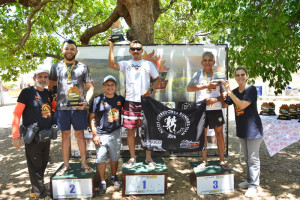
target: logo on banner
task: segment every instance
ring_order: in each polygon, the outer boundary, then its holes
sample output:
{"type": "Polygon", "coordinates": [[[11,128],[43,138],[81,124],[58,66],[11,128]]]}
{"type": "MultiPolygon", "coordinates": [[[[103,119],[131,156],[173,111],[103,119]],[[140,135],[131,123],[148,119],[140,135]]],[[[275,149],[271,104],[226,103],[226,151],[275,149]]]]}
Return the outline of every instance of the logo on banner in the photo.
{"type": "Polygon", "coordinates": [[[190,125],[190,121],[188,117],[188,116],[181,112],[179,112],[172,110],[167,110],[169,111],[164,111],[158,114],[156,120],[156,124],[158,129],[161,134],[165,134],[169,135],[166,137],[175,139],[177,137],[175,136],[181,135],[181,136],[185,135],[188,130],[190,125]]]}

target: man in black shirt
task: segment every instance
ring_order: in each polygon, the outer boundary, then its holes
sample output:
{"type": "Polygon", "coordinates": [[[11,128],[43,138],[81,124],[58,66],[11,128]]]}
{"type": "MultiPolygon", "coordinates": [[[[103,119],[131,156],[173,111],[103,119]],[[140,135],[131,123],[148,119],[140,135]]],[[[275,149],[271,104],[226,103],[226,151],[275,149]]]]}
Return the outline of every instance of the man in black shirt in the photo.
{"type": "MultiPolygon", "coordinates": [[[[45,129],[50,129],[52,120],[51,115],[52,101],[52,97],[49,91],[44,87],[47,87],[49,79],[49,71],[46,69],[40,68],[35,71],[33,78],[36,86],[26,88],[22,90],[18,98],[16,106],[13,114],[12,131],[13,144],[17,149],[21,150],[22,141],[20,137],[19,129],[20,121],[22,115],[23,123],[24,127],[28,127],[33,124],[37,123],[40,130],[45,129]]],[[[29,143],[25,144],[25,149],[26,157],[30,180],[32,187],[30,197],[36,198],[43,199],[47,196],[47,192],[46,188],[44,184],[44,174],[49,158],[50,140],[45,142],[36,141],[35,138],[29,143]]]]}
{"type": "Polygon", "coordinates": [[[103,195],[106,191],[105,172],[106,164],[105,162],[108,158],[108,154],[111,161],[110,163],[111,169],[111,180],[116,188],[120,188],[120,183],[116,174],[118,165],[118,161],[120,157],[121,137],[120,131],[121,123],[121,112],[125,101],[124,97],[115,93],[117,85],[116,80],[113,76],[109,75],[104,78],[103,86],[105,93],[99,95],[94,98],[90,107],[89,118],[89,123],[91,130],[93,134],[93,141],[96,146],[96,161],[101,181],[99,187],[99,195],[103,195]]]}

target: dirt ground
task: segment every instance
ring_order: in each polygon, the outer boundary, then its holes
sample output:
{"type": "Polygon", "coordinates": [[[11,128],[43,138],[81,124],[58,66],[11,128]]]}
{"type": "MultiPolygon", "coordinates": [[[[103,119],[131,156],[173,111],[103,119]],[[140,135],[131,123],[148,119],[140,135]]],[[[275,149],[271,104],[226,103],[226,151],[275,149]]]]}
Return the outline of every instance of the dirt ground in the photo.
{"type": "MultiPolygon", "coordinates": [[[[167,192],[165,196],[153,196],[155,195],[122,197],[122,190],[114,190],[113,187],[108,187],[107,194],[101,197],[97,196],[92,199],[139,199],[144,200],[153,199],[166,199],[170,200],[185,199],[249,199],[244,196],[245,190],[237,188],[238,183],[244,181],[245,175],[245,164],[242,157],[242,162],[239,161],[239,143],[235,133],[235,123],[232,114],[229,118],[229,157],[225,159],[230,165],[234,172],[234,187],[235,189],[233,193],[226,194],[206,195],[198,196],[195,190],[190,183],[190,175],[191,170],[189,162],[194,161],[198,161],[202,158],[194,157],[163,157],[168,169],[167,188],[167,192]]],[[[264,144],[261,145],[260,157],[261,159],[261,184],[259,188],[259,195],[254,199],[300,199],[300,141],[291,145],[272,157],[269,156],[264,144]]],[[[24,151],[24,146],[20,152],[12,146],[11,131],[11,122],[14,105],[0,107],[0,181],[0,199],[29,199],[30,185],[24,151]]],[[[51,161],[48,165],[46,173],[45,182],[49,188],[50,177],[62,163],[62,158],[60,148],[60,138],[51,143],[51,161]]],[[[121,166],[122,162],[120,162],[118,175],[122,179],[121,166]]],[[[217,160],[217,157],[209,157],[209,160],[217,160]]],[[[207,153],[214,153],[215,150],[211,150],[207,153]]],[[[109,170],[107,170],[107,177],[109,177],[109,170]]]]}

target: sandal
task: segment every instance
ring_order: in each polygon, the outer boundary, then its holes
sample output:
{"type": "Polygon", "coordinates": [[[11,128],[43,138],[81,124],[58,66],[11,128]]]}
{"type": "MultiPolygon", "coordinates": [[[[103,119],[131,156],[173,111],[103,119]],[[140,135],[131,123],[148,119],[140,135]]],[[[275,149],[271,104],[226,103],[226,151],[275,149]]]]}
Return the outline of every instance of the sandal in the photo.
{"type": "Polygon", "coordinates": [[[223,161],[224,162],[218,164],[223,168],[221,169],[227,170],[231,169],[229,165],[223,161]]]}
{"type": "Polygon", "coordinates": [[[207,167],[205,166],[208,165],[208,164],[209,163],[204,162],[200,163],[197,167],[199,170],[203,170],[207,167]]]}
{"type": "Polygon", "coordinates": [[[156,164],[153,160],[149,161],[145,160],[145,163],[148,164],[149,167],[151,168],[155,168],[156,166],[156,164]]]}
{"type": "Polygon", "coordinates": [[[85,172],[83,173],[89,174],[93,172],[94,170],[94,169],[88,166],[89,167],[81,167],[81,169],[85,172]]]}
{"type": "Polygon", "coordinates": [[[128,168],[132,167],[135,163],[136,162],[135,158],[131,158],[123,165],[127,168],[128,168]]]}
{"type": "Polygon", "coordinates": [[[71,170],[71,169],[70,165],[69,167],[63,166],[56,174],[57,176],[61,176],[65,174],[67,171],[71,170]]]}

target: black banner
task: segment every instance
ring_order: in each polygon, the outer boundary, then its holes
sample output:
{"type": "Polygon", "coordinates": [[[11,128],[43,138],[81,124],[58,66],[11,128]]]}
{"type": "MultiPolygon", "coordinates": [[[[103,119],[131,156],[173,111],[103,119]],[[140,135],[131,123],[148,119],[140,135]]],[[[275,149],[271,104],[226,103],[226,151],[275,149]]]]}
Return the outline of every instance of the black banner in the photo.
{"type": "Polygon", "coordinates": [[[205,100],[198,102],[190,108],[186,109],[172,109],[164,105],[160,102],[150,97],[142,98],[142,133],[141,144],[144,149],[154,151],[159,151],[182,152],[201,151],[204,146],[204,138],[205,122],[206,114],[205,116],[206,107],[205,100]]]}

